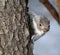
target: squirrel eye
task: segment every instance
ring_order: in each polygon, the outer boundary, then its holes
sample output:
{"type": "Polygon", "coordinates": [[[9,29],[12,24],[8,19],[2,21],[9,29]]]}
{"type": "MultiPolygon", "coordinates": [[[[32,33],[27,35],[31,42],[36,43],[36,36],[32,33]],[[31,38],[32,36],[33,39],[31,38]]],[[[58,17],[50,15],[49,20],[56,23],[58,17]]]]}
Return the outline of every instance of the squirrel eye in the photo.
{"type": "Polygon", "coordinates": [[[40,25],[41,27],[41,24],[40,25]]]}

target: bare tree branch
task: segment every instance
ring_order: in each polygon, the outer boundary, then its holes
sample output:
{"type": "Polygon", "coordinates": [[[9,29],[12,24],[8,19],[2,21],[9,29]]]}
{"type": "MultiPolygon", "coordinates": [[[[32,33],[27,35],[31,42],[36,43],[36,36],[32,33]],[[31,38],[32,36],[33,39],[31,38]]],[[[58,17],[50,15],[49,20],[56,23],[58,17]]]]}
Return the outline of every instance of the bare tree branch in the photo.
{"type": "Polygon", "coordinates": [[[60,23],[59,16],[57,12],[54,7],[50,4],[48,0],[38,0],[43,3],[50,12],[54,18],[55,18],[58,23],[59,25],[60,23]]]}

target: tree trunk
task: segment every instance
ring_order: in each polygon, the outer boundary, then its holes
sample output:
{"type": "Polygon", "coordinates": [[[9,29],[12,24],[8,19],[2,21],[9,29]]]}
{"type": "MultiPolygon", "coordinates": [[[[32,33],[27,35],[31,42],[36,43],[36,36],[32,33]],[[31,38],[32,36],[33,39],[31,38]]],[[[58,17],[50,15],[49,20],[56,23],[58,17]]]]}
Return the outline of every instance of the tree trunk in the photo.
{"type": "Polygon", "coordinates": [[[0,55],[33,55],[33,42],[32,44],[29,30],[28,22],[29,20],[28,16],[29,17],[27,13],[28,12],[27,5],[27,1],[29,0],[0,0],[0,55]]]}

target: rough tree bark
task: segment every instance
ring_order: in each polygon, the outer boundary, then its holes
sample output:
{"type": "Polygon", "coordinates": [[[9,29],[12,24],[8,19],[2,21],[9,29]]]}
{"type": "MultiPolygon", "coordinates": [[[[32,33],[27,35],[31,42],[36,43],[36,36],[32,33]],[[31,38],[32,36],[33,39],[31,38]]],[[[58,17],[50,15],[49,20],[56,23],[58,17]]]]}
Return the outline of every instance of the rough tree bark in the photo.
{"type": "Polygon", "coordinates": [[[0,55],[33,55],[32,43],[30,37],[31,39],[29,30],[28,21],[29,21],[27,11],[28,13],[27,6],[27,1],[29,0],[0,0],[0,55]]]}

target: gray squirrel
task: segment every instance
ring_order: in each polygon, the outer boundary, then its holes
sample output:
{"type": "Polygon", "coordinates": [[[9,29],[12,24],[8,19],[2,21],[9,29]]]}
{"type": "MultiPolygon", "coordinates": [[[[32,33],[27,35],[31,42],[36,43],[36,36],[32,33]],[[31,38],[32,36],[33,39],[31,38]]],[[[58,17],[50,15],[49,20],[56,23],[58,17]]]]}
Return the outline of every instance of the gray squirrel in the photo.
{"type": "Polygon", "coordinates": [[[34,42],[44,35],[45,33],[49,31],[50,27],[50,23],[49,19],[43,16],[39,16],[41,15],[37,16],[36,13],[33,13],[29,12],[30,16],[31,21],[32,19],[31,23],[30,23],[33,29],[32,32],[34,32],[32,35],[31,40],[34,42]]]}

